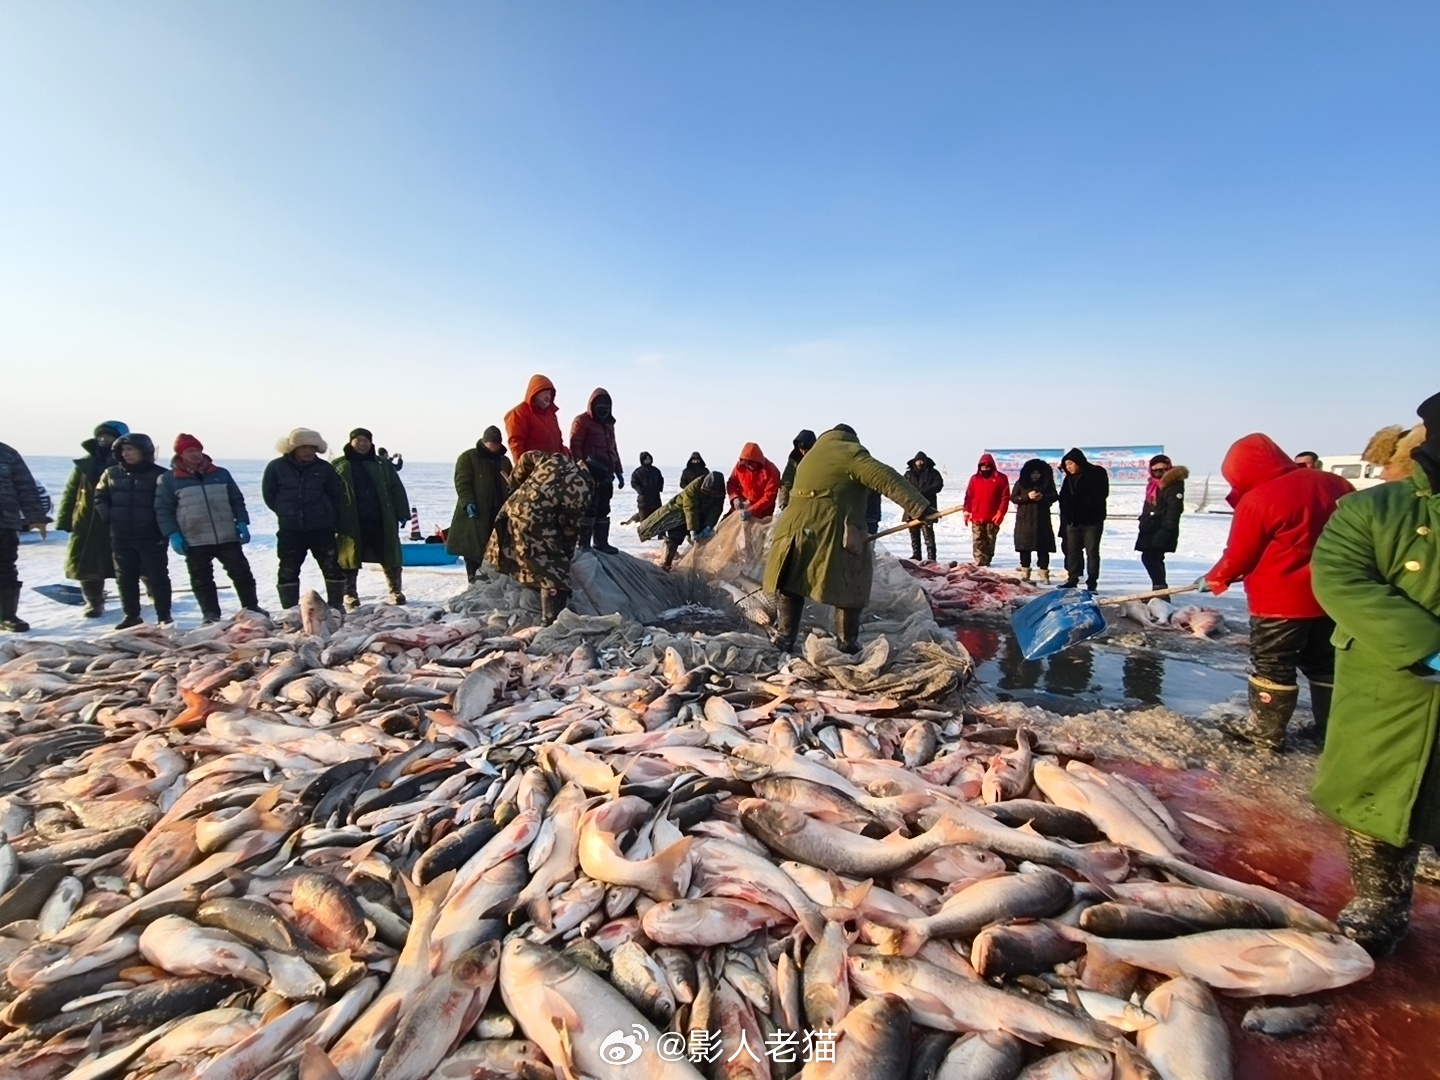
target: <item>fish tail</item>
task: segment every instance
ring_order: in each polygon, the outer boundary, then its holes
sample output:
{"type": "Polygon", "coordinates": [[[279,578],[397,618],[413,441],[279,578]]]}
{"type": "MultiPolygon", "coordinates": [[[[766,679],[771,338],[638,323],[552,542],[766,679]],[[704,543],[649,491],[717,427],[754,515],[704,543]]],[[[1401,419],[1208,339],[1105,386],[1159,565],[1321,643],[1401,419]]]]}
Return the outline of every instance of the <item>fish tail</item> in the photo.
{"type": "Polygon", "coordinates": [[[694,841],[694,837],[686,836],[652,858],[658,874],[660,888],[656,894],[656,899],[667,900],[680,898],[688,888],[692,869],[691,858],[691,848],[694,841]],[[667,893],[663,897],[660,892],[667,893]]]}

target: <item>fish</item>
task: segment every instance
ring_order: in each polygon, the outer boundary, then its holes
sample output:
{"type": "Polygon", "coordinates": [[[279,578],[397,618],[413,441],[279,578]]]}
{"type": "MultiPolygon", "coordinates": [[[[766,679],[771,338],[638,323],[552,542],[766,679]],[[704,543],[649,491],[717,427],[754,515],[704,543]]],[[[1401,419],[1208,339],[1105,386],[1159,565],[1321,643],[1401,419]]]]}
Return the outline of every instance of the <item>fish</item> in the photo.
{"type": "Polygon", "coordinates": [[[1092,778],[1080,775],[1041,758],[1034,763],[1033,774],[1036,785],[1053,802],[1066,808],[1085,813],[1111,841],[1148,854],[1162,856],[1179,856],[1185,853],[1174,839],[1143,820],[1111,790],[1094,782],[1092,778]]]}
{"type": "Polygon", "coordinates": [[[693,870],[690,851],[693,840],[687,837],[648,859],[634,862],[627,860],[619,850],[617,835],[648,818],[655,810],[650,804],[635,796],[622,796],[585,812],[580,818],[578,856],[581,868],[590,878],[613,885],[635,887],[656,901],[673,900],[685,894],[693,870]]]}
{"type": "Polygon", "coordinates": [[[1009,1034],[997,1031],[967,1033],[953,1043],[935,1073],[934,1080],[1013,1080],[1020,1072],[1024,1059],[1024,1047],[1020,1040],[1009,1034]]]}
{"type": "Polygon", "coordinates": [[[869,1080],[876,1077],[903,1077],[908,1070],[911,1052],[911,1017],[908,1005],[899,996],[886,994],[870,998],[848,1011],[836,1030],[833,1061],[814,1059],[806,1064],[800,1075],[803,1080],[869,1080]]]}
{"type": "Polygon", "coordinates": [[[1144,1000],[1145,1012],[1157,1018],[1157,1023],[1139,1030],[1138,1047],[1164,1080],[1189,1080],[1202,1077],[1208,1080],[1230,1080],[1233,1075],[1233,1054],[1227,1027],[1213,995],[1204,983],[1190,977],[1177,977],[1158,986],[1144,1000]]]}
{"type": "Polygon", "coordinates": [[[1114,1061],[1110,1054],[1093,1049],[1083,1048],[1049,1056],[1023,1069],[1019,1074],[1020,1080],[1111,1080],[1114,1075],[1114,1061]]]}
{"type": "Polygon", "coordinates": [[[1033,756],[1034,736],[1027,728],[1019,728],[1016,734],[1016,750],[1003,752],[990,760],[982,779],[981,789],[983,801],[988,804],[997,803],[1021,796],[1030,787],[1033,756]]]}
{"type": "Polygon", "coordinates": [[[1069,905],[1072,894],[1072,882],[1062,874],[1049,868],[1037,868],[1032,872],[989,878],[972,884],[950,897],[935,915],[905,921],[896,927],[901,932],[894,949],[902,956],[914,956],[925,942],[934,937],[970,937],[989,925],[1019,918],[1043,918],[1056,914],[1069,905]]]}
{"type": "Polygon", "coordinates": [[[778,854],[814,865],[826,867],[840,873],[866,877],[878,876],[905,868],[945,846],[963,844],[967,836],[947,819],[942,819],[918,838],[892,843],[870,839],[807,817],[798,811],[764,799],[745,799],[739,803],[739,816],[745,828],[778,854]]]}
{"type": "Polygon", "coordinates": [[[262,958],[236,938],[222,930],[202,927],[177,915],[165,915],[149,924],[139,938],[139,950],[146,960],[165,971],[178,975],[210,975],[232,976],[257,985],[265,985],[269,980],[269,972],[262,958]]]}
{"type": "Polygon", "coordinates": [[[1252,1007],[1244,1015],[1241,1026],[1246,1031],[1276,1038],[1287,1038],[1314,1030],[1325,1018],[1325,1007],[1317,1003],[1295,1006],[1252,1007]]]}

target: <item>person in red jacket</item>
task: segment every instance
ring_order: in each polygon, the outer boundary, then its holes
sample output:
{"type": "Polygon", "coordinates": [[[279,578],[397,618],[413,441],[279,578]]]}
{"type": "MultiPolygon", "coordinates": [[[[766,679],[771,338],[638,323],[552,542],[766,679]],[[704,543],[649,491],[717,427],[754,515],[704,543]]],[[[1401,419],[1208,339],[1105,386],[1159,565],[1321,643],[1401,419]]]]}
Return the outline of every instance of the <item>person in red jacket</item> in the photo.
{"type": "Polygon", "coordinates": [[[973,560],[977,566],[989,566],[993,559],[999,530],[1010,506],[1010,483],[1007,476],[998,470],[993,456],[986,452],[979,460],[977,471],[969,480],[963,502],[965,521],[971,526],[973,560]]]}
{"type": "Polygon", "coordinates": [[[1221,595],[1235,580],[1244,582],[1250,616],[1249,714],[1244,719],[1221,723],[1222,730],[1239,739],[1276,752],[1284,749],[1286,728],[1298,700],[1297,670],[1308,678],[1316,724],[1323,737],[1333,694],[1335,656],[1331,638],[1335,626],[1312,592],[1310,563],[1314,546],[1340,498],[1354,490],[1349,482],[1335,474],[1299,466],[1273,441],[1263,434],[1250,434],[1231,445],[1222,465],[1222,473],[1233,489],[1227,498],[1235,511],[1226,547],[1218,563],[1196,583],[1200,591],[1221,595]]]}
{"type": "Polygon", "coordinates": [[[554,403],[556,390],[549,377],[537,373],[530,378],[524,401],[505,414],[504,423],[511,460],[517,462],[525,452],[537,450],[546,452],[567,454],[558,422],[558,410],[554,403]]]}
{"type": "Polygon", "coordinates": [[[727,492],[732,510],[738,510],[745,521],[751,518],[769,519],[774,513],[781,478],[780,469],[765,457],[757,444],[751,442],[745,444],[727,483],[727,492]]]}
{"type": "Polygon", "coordinates": [[[624,486],[623,466],[617,446],[611,396],[605,388],[596,388],[589,398],[587,410],[574,418],[570,432],[570,452],[575,461],[590,464],[594,485],[594,494],[590,514],[580,522],[579,547],[591,548],[592,537],[595,550],[614,555],[619,550],[609,544],[610,508],[614,492],[614,481],[624,486]]]}

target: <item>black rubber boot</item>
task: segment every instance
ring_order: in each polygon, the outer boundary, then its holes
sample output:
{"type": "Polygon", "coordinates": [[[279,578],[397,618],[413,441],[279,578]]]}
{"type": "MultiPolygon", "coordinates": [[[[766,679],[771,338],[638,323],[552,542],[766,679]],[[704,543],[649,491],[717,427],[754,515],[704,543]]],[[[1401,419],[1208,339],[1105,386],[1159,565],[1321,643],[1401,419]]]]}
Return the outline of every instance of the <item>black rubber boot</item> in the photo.
{"type": "Polygon", "coordinates": [[[1413,842],[1405,847],[1397,847],[1354,831],[1346,830],[1345,840],[1355,897],[1339,914],[1336,921],[1342,932],[1359,944],[1376,959],[1390,955],[1408,930],[1414,881],[1420,845],[1413,842]]]}
{"type": "Polygon", "coordinates": [[[580,519],[579,526],[578,549],[587,550],[591,548],[592,538],[593,532],[596,524],[595,519],[586,517],[580,519]]]}
{"type": "Polygon", "coordinates": [[[1309,684],[1310,688],[1312,710],[1315,720],[1314,737],[1323,745],[1325,739],[1334,691],[1333,683],[1319,683],[1312,680],[1309,684]]]}
{"type": "Polygon", "coordinates": [[[18,607],[21,590],[20,585],[0,587],[0,632],[15,633],[23,633],[30,630],[30,625],[18,617],[18,607]]]}
{"type": "Polygon", "coordinates": [[[618,549],[608,543],[608,538],[610,527],[610,518],[597,518],[594,523],[593,530],[593,545],[595,550],[607,554],[618,554],[618,549]]]}
{"type": "Polygon", "coordinates": [[[1068,578],[1066,580],[1056,585],[1056,589],[1074,589],[1078,587],[1078,579],[1068,578]]]}
{"type": "Polygon", "coordinates": [[[384,573],[389,590],[389,602],[393,605],[404,605],[407,601],[402,589],[402,567],[384,567],[384,573]]]}
{"type": "Polygon", "coordinates": [[[920,562],[922,558],[922,543],[918,530],[911,532],[912,557],[913,561],[920,562]]]}
{"type": "Polygon", "coordinates": [[[552,590],[541,587],[540,592],[541,621],[543,626],[549,626],[553,624],[561,611],[567,606],[571,593],[566,590],[552,590]]]}
{"type": "Polygon", "coordinates": [[[793,653],[803,611],[804,597],[777,591],[775,597],[777,610],[775,623],[770,636],[772,644],[783,653],[793,653]]]}
{"type": "Polygon", "coordinates": [[[1298,701],[1298,687],[1281,685],[1255,676],[1249,676],[1249,712],[1246,717],[1236,720],[1221,720],[1219,726],[1226,735],[1276,753],[1284,751],[1286,729],[1298,701]]]}
{"type": "Polygon", "coordinates": [[[854,656],[860,652],[859,634],[861,609],[851,608],[836,608],[837,646],[841,652],[854,656]]]}
{"type": "Polygon", "coordinates": [[[936,542],[932,531],[925,536],[925,544],[927,551],[929,563],[938,563],[936,542]]]}
{"type": "Polygon", "coordinates": [[[298,606],[300,586],[298,582],[292,583],[277,583],[278,602],[282,610],[298,606]]]}
{"type": "Polygon", "coordinates": [[[86,618],[97,618],[104,614],[105,608],[105,579],[85,579],[80,582],[81,589],[85,604],[81,615],[86,618]]]}
{"type": "Polygon", "coordinates": [[[662,570],[669,572],[672,568],[673,563],[678,551],[678,544],[673,541],[667,540],[665,544],[665,551],[661,566],[662,570]]]}
{"type": "MultiPolygon", "coordinates": [[[[349,598],[346,594],[346,578],[325,579],[327,603],[331,608],[338,611],[344,609],[349,598]]],[[[298,603],[298,584],[296,588],[296,603],[298,603]]]]}
{"type": "Polygon", "coordinates": [[[218,621],[221,617],[221,613],[217,587],[213,579],[208,582],[198,581],[191,577],[192,590],[202,615],[202,624],[211,624],[218,621]]]}

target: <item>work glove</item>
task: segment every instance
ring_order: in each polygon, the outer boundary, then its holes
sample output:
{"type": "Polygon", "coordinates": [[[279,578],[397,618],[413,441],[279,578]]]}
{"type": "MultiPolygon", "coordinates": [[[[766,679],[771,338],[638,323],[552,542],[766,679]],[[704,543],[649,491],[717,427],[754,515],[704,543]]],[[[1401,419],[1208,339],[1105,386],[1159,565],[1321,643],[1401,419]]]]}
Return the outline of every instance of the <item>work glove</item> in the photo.
{"type": "Polygon", "coordinates": [[[742,521],[748,521],[751,519],[751,515],[748,509],[740,511],[740,516],[742,521]]]}
{"type": "Polygon", "coordinates": [[[1433,655],[1424,661],[1425,666],[1440,674],[1440,651],[1433,655]]]}
{"type": "Polygon", "coordinates": [[[615,474],[617,483],[620,488],[625,488],[625,480],[623,474],[619,473],[615,474]]]}
{"type": "Polygon", "coordinates": [[[708,540],[714,536],[714,529],[711,527],[705,527],[699,531],[698,536],[700,540],[708,540]]]}
{"type": "Polygon", "coordinates": [[[473,519],[478,517],[478,507],[474,502],[466,503],[465,512],[467,518],[473,519]]]}
{"type": "Polygon", "coordinates": [[[171,547],[177,555],[184,556],[187,554],[187,546],[180,532],[176,532],[169,535],[169,542],[171,547]]]}
{"type": "Polygon", "coordinates": [[[688,534],[688,541],[693,545],[698,543],[698,536],[696,532],[692,531],[688,534]]]}
{"type": "Polygon", "coordinates": [[[1197,591],[1203,594],[1212,592],[1212,588],[1206,577],[1202,575],[1201,577],[1197,578],[1194,584],[1197,591]]]}
{"type": "Polygon", "coordinates": [[[240,522],[236,522],[236,531],[239,541],[242,545],[250,543],[250,532],[246,523],[240,522]]]}

